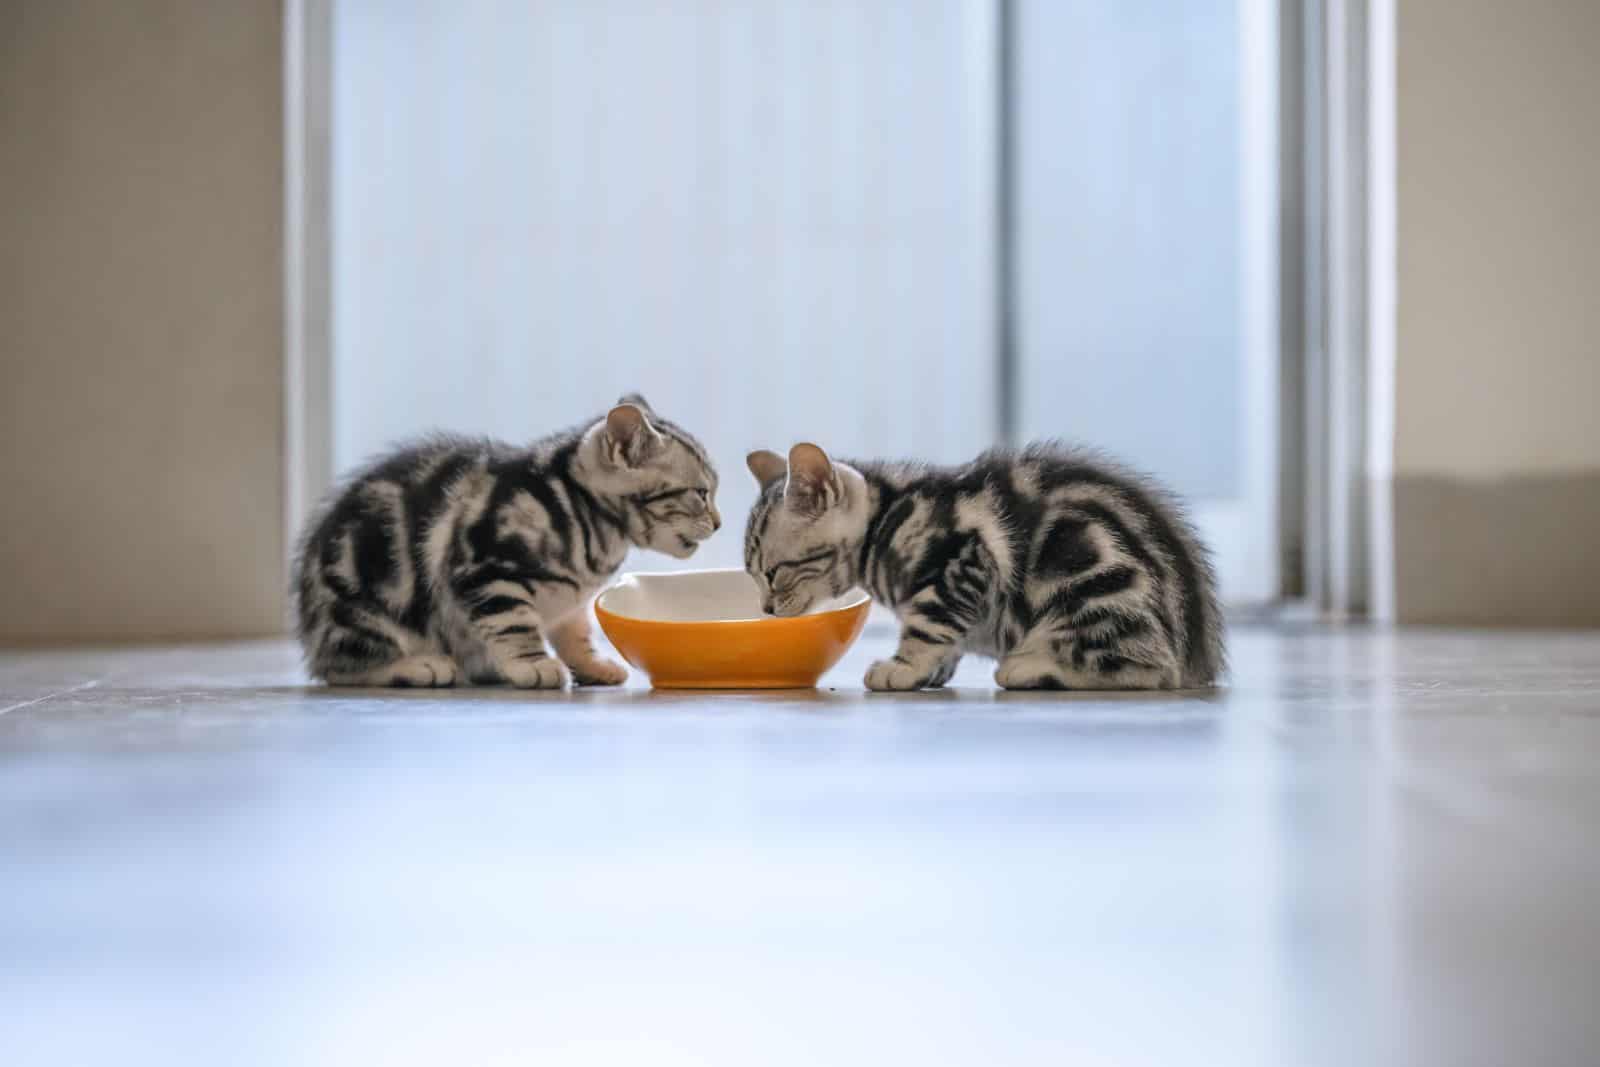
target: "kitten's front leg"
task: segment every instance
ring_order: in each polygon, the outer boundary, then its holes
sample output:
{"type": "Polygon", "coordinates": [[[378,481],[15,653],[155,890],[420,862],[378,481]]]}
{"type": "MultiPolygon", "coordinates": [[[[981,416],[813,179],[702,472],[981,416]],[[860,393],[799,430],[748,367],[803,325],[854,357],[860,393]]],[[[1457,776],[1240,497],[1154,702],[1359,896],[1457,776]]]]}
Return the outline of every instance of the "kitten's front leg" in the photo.
{"type": "Polygon", "coordinates": [[[620,664],[600,656],[593,647],[588,609],[584,607],[566,617],[552,627],[550,633],[551,643],[560,659],[571,671],[574,681],[580,685],[620,685],[628,678],[628,670],[620,664]]]}
{"type": "Polygon", "coordinates": [[[902,631],[896,651],[890,658],[873,662],[863,682],[868,689],[901,691],[942,687],[953,674],[962,654],[962,642],[974,621],[958,610],[953,610],[948,598],[936,587],[928,587],[901,614],[902,631]]]}
{"type": "Polygon", "coordinates": [[[927,579],[899,612],[902,628],[898,649],[890,659],[877,661],[870,667],[865,678],[866,688],[874,690],[911,690],[945,685],[959,664],[966,637],[982,615],[992,587],[993,562],[979,540],[972,538],[950,557],[943,571],[927,579]]]}
{"type": "Polygon", "coordinates": [[[530,611],[487,632],[482,631],[494,668],[505,680],[516,687],[534,689],[559,689],[567,685],[567,674],[560,662],[547,652],[537,617],[530,611]]]}
{"type": "Polygon", "coordinates": [[[869,668],[864,681],[866,688],[877,691],[903,691],[942,687],[953,674],[961,655],[959,648],[949,643],[929,640],[918,628],[908,623],[902,630],[899,645],[891,658],[874,662],[869,668]]]}
{"type": "Polygon", "coordinates": [[[541,619],[523,586],[498,580],[485,589],[457,589],[458,596],[468,605],[469,619],[474,633],[485,649],[490,665],[505,681],[520,688],[548,689],[565,687],[567,673],[545,647],[541,619]]]}

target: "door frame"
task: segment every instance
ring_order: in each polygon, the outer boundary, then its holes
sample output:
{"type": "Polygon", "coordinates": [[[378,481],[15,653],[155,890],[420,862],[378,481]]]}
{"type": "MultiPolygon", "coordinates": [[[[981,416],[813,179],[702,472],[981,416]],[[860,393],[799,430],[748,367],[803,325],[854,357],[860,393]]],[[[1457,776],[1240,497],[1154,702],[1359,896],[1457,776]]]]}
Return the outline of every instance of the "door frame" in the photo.
{"type": "Polygon", "coordinates": [[[284,379],[285,415],[283,456],[286,544],[294,547],[309,516],[332,482],[332,214],[332,0],[284,0],[283,47],[284,118],[284,379]]]}
{"type": "Polygon", "coordinates": [[[1299,127],[1298,136],[1285,135],[1283,301],[1284,412],[1295,432],[1287,435],[1283,478],[1286,594],[1303,597],[1322,617],[1390,622],[1395,618],[1392,499],[1395,398],[1396,221],[1395,214],[1395,0],[1283,0],[1285,53],[1299,55],[1300,77],[1283,79],[1284,128],[1299,127]]]}

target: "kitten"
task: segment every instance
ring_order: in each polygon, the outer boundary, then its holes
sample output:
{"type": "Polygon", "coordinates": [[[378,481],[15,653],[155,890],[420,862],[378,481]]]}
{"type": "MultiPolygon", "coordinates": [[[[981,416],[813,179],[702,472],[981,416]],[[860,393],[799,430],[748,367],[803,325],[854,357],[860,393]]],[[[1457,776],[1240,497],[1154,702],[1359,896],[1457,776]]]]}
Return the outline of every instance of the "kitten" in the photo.
{"type": "Polygon", "coordinates": [[[769,614],[792,616],[858,585],[896,612],[903,626],[895,654],[870,666],[864,684],[873,690],[908,690],[945,684],[965,651],[998,658],[995,681],[1004,688],[1143,689],[1210,686],[1224,667],[1222,628],[1209,556],[1171,497],[1148,482],[1090,454],[1048,444],[985,453],[970,463],[948,469],[907,464],[834,462],[815,444],[798,444],[785,459],[769,451],[752,452],[746,461],[762,488],[747,525],[744,558],[769,614]]]}
{"type": "Polygon", "coordinates": [[[656,415],[642,397],[630,394],[600,420],[519,449],[489,441],[440,436],[400,449],[355,476],[309,524],[295,561],[298,631],[312,675],[337,685],[449,686],[463,679],[536,688],[558,688],[566,682],[563,662],[579,684],[619,684],[628,674],[620,664],[599,657],[590,642],[589,599],[617,570],[631,545],[686,558],[722,524],[713,499],[719,478],[701,445],[683,430],[656,415]],[[547,638],[561,663],[546,653],[547,638]]]}

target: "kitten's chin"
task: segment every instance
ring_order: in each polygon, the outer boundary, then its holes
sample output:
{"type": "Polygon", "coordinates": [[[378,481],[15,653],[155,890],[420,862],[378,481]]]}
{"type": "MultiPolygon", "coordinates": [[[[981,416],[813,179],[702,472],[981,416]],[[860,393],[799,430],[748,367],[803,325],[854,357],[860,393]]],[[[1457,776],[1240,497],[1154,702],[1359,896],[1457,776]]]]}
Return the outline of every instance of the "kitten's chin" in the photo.
{"type": "Polygon", "coordinates": [[[672,557],[680,560],[691,558],[700,547],[699,543],[678,535],[671,544],[664,546],[662,550],[672,557]]]}

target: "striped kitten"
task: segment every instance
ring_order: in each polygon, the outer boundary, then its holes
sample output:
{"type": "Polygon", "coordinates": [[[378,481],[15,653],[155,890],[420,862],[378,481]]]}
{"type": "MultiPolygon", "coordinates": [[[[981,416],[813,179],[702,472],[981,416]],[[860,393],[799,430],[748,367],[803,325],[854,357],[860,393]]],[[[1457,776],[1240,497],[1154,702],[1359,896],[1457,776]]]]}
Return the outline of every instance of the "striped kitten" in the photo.
{"type": "Polygon", "coordinates": [[[1008,689],[1147,689],[1210,686],[1223,668],[1223,635],[1208,555],[1170,496],[1146,481],[1091,455],[1051,445],[989,452],[953,469],[886,463],[835,463],[815,444],[798,444],[785,459],[767,450],[750,453],[747,463],[763,489],[748,518],[745,567],[757,582],[768,614],[794,615],[857,584],[895,611],[903,626],[894,656],[872,664],[864,681],[869,690],[905,690],[944,685],[966,651],[998,658],[995,682],[1008,689]]]}
{"type": "Polygon", "coordinates": [[[590,642],[588,602],[617,570],[631,545],[686,558],[722,524],[713,499],[718,477],[701,445],[632,394],[594,424],[550,436],[523,450],[483,440],[439,436],[400,450],[358,474],[309,525],[296,559],[297,629],[313,675],[335,685],[449,686],[464,678],[534,688],[558,688],[567,681],[562,662],[579,684],[619,684],[628,674],[620,664],[599,657],[590,642]],[[546,653],[546,638],[562,663],[546,653]]]}

